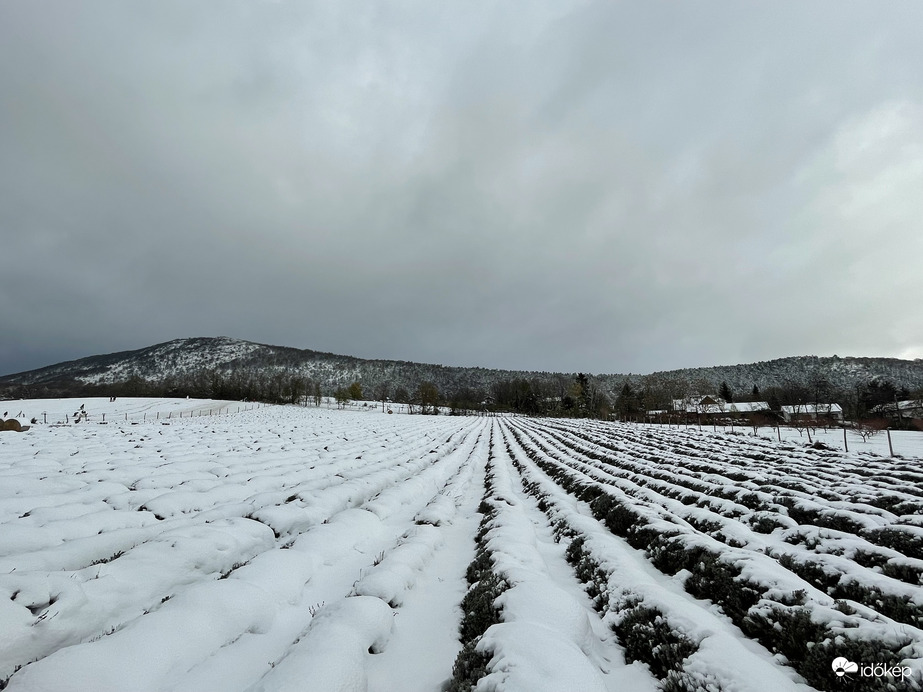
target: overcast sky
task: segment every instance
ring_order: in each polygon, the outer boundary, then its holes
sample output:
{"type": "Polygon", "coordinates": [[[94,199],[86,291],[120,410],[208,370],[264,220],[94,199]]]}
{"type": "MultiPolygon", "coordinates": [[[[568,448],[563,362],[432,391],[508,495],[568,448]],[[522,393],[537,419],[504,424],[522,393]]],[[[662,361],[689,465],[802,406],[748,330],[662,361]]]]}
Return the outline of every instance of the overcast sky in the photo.
{"type": "Polygon", "coordinates": [[[805,354],[923,358],[923,3],[599,1],[307,2],[0,0],[0,375],[188,336],[225,336],[364,357],[533,370],[643,373],[679,367],[741,363],[805,354]]]}

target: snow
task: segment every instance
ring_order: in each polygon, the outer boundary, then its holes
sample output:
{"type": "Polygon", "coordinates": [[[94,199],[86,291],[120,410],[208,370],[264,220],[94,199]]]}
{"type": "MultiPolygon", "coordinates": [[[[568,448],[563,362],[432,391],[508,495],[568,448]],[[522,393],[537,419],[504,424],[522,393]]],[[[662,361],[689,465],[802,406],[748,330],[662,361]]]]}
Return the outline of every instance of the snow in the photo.
{"type": "Polygon", "coordinates": [[[358,596],[346,599],[335,607],[323,611],[312,623],[306,635],[292,647],[288,654],[261,680],[248,690],[252,692],[302,692],[307,688],[336,692],[365,692],[368,687],[365,659],[375,651],[383,649],[387,643],[393,626],[393,614],[391,608],[378,598],[358,596]]]}
{"type": "Polygon", "coordinates": [[[34,426],[27,432],[0,434],[0,680],[11,690],[349,690],[438,692],[452,675],[467,565],[472,559],[486,482],[496,512],[484,537],[494,570],[511,585],[496,601],[502,615],[476,645],[492,658],[476,689],[502,691],[657,689],[659,683],[640,661],[628,665],[611,628],[619,599],[634,598],[661,611],[666,622],[699,646],[682,665],[691,678],[730,691],[810,690],[798,673],[734,626],[716,605],[685,592],[686,573],[667,575],[591,515],[587,505],[562,488],[538,462],[591,481],[687,546],[704,546],[741,568],[741,577],[763,588],[759,609],[802,591],[815,619],[849,635],[903,646],[916,675],[923,675],[923,631],[880,613],[875,602],[857,603],[849,616],[834,608],[834,598],[783,566],[780,555],[811,563],[850,583],[923,607],[923,587],[857,561],[861,554],[923,574],[923,561],[876,542],[862,527],[899,529],[911,542],[923,538],[920,460],[908,458],[917,437],[893,434],[904,460],[875,455],[871,442],[848,451],[809,449],[798,441],[684,428],[511,418],[387,415],[376,409],[341,410],[174,399],[8,401],[34,426]],[[605,573],[611,609],[599,614],[569,565],[551,522],[569,525],[605,573]],[[534,482],[549,499],[546,513],[521,483],[534,482]],[[753,529],[760,518],[777,521],[765,533],[753,529]],[[73,421],[82,404],[88,420],[73,421]]]}

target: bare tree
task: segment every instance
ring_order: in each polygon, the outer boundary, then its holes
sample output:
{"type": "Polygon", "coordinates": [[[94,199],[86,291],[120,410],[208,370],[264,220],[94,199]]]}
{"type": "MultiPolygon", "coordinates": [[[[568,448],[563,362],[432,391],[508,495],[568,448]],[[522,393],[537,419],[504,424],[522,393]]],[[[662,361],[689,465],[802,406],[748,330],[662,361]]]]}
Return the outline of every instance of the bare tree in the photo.
{"type": "Polygon", "coordinates": [[[867,418],[856,421],[854,426],[852,432],[861,438],[866,443],[870,438],[879,434],[888,427],[888,420],[881,418],[867,418]]]}
{"type": "Polygon", "coordinates": [[[390,389],[389,384],[385,381],[380,381],[375,387],[374,391],[375,399],[381,402],[383,413],[386,409],[386,403],[388,400],[390,389]]]}

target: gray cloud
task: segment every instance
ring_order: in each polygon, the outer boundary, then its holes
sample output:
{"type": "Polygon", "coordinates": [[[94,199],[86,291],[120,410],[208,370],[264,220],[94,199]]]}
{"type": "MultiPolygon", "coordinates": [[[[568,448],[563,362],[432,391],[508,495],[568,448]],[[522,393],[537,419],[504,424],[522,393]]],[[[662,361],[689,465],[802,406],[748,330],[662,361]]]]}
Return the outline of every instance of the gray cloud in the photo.
{"type": "Polygon", "coordinates": [[[0,261],[0,373],[191,335],[223,335],[363,356],[516,368],[626,372],[756,360],[802,353],[923,356],[923,333],[916,306],[923,282],[916,265],[923,249],[915,224],[923,217],[923,48],[915,36],[923,11],[916,3],[891,4],[886,11],[861,3],[518,3],[419,3],[395,7],[342,4],[51,2],[0,5],[0,217],[5,239],[0,261]]]}

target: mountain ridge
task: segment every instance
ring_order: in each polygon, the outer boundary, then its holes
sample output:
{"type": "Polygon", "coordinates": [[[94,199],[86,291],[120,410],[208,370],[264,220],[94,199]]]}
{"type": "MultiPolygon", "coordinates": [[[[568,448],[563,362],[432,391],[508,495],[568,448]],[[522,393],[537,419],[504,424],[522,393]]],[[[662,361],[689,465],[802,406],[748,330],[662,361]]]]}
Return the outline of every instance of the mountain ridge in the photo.
{"type": "MultiPolygon", "coordinates": [[[[244,372],[268,377],[279,373],[304,377],[318,383],[327,391],[359,381],[369,394],[382,383],[411,390],[423,381],[432,381],[443,393],[462,387],[489,392],[496,382],[518,378],[560,383],[572,380],[574,373],[451,366],[384,359],[367,359],[313,350],[265,344],[223,336],[181,338],[133,350],[90,356],[0,377],[0,394],[44,392],[70,387],[115,385],[133,379],[149,382],[160,382],[214,371],[229,377],[244,372]]],[[[923,359],[907,360],[894,358],[821,356],[790,356],[768,361],[659,371],[644,375],[616,373],[595,374],[590,377],[603,392],[614,396],[628,379],[634,386],[653,383],[663,386],[716,390],[723,381],[734,391],[748,395],[753,388],[781,387],[789,383],[805,384],[821,379],[834,389],[847,390],[875,380],[885,380],[912,391],[923,388],[923,359]]]]}

